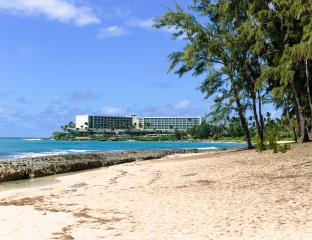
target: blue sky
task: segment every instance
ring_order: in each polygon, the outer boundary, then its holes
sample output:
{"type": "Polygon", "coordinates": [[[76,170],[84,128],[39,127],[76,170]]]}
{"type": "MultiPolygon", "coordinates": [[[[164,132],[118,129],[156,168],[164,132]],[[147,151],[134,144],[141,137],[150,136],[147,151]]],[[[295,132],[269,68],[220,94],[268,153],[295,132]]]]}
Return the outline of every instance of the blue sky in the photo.
{"type": "Polygon", "coordinates": [[[183,40],[172,40],[170,31],[153,29],[154,18],[162,15],[166,10],[165,5],[169,7],[173,5],[173,1],[153,0],[41,0],[0,0],[0,76],[2,85],[0,92],[0,136],[15,136],[48,137],[62,125],[74,120],[77,114],[127,115],[133,113],[146,116],[165,115],[205,115],[209,110],[210,104],[196,88],[200,85],[201,78],[194,79],[191,75],[180,78],[172,74],[167,74],[168,62],[167,55],[183,46],[183,40]]]}
{"type": "Polygon", "coordinates": [[[167,74],[168,61],[166,56],[173,51],[181,48],[183,42],[171,40],[170,31],[153,29],[152,25],[155,17],[161,16],[166,10],[164,3],[168,6],[172,5],[172,1],[149,0],[100,0],[41,0],[0,0],[0,74],[2,86],[0,92],[0,136],[21,136],[48,137],[63,124],[74,120],[76,114],[94,114],[125,115],[133,113],[144,115],[204,115],[208,110],[209,104],[196,88],[202,80],[186,76],[181,79],[173,74],[167,74]]]}

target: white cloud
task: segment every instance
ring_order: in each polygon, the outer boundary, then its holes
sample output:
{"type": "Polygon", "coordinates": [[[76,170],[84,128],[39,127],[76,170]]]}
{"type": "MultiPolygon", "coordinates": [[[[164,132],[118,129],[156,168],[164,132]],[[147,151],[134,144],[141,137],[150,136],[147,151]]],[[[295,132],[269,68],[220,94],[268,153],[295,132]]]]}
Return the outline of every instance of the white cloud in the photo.
{"type": "Polygon", "coordinates": [[[176,109],[180,109],[180,110],[188,108],[191,104],[191,101],[187,100],[182,100],[184,101],[181,101],[174,105],[175,110],[176,109]]]}
{"type": "Polygon", "coordinates": [[[38,16],[42,15],[48,18],[48,19],[58,21],[64,23],[71,23],[78,26],[81,26],[100,23],[100,19],[95,15],[91,8],[85,6],[81,6],[75,5],[67,0],[0,0],[0,10],[12,14],[20,14],[28,16],[38,16]]]}
{"type": "MultiPolygon", "coordinates": [[[[110,26],[106,28],[100,28],[98,31],[98,38],[101,39],[112,37],[118,37],[123,36],[128,34],[134,29],[139,29],[147,31],[155,31],[172,34],[177,33],[178,29],[174,27],[168,28],[170,27],[163,27],[159,29],[155,28],[153,25],[157,23],[155,18],[151,16],[151,18],[144,19],[138,18],[131,18],[119,26],[116,25],[110,26]]],[[[181,36],[177,39],[181,39],[185,38],[185,35],[181,36]]]]}
{"type": "Polygon", "coordinates": [[[125,109],[124,109],[120,107],[108,106],[106,106],[101,109],[101,113],[109,115],[121,115],[125,114],[125,109]]]}
{"type": "Polygon", "coordinates": [[[126,30],[122,27],[114,25],[115,26],[106,27],[108,28],[103,28],[99,29],[98,33],[97,35],[99,39],[101,39],[111,37],[117,37],[122,36],[128,34],[128,31],[126,30]]]}
{"type": "MultiPolygon", "coordinates": [[[[131,27],[140,28],[146,30],[154,30],[163,32],[171,34],[177,33],[179,30],[178,28],[174,27],[163,27],[158,29],[153,26],[157,23],[156,18],[152,17],[147,19],[133,18],[129,20],[128,19],[127,25],[131,27]]],[[[186,37],[186,35],[183,35],[177,38],[180,40],[186,37]]]]}
{"type": "Polygon", "coordinates": [[[128,25],[132,27],[135,27],[144,29],[148,30],[152,30],[155,28],[152,26],[156,23],[155,18],[143,19],[135,18],[130,19],[127,23],[127,25],[128,25]]]}

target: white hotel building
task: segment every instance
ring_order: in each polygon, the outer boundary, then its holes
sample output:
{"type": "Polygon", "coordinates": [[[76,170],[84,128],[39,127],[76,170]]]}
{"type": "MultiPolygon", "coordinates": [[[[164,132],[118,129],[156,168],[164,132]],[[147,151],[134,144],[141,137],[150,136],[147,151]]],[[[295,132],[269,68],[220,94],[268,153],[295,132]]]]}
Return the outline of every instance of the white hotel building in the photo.
{"type": "Polygon", "coordinates": [[[153,131],[175,131],[173,130],[185,131],[201,124],[202,122],[202,118],[189,116],[183,117],[141,117],[134,115],[128,117],[112,116],[100,116],[80,115],[76,115],[76,128],[80,130],[96,130],[100,129],[105,130],[118,130],[131,129],[153,131]]]}

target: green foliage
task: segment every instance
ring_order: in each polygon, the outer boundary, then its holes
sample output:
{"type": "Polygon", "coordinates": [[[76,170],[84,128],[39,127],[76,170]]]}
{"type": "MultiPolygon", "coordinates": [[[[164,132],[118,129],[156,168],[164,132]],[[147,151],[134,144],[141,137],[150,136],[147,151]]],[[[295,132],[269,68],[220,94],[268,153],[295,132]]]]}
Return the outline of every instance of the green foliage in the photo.
{"type": "MultiPolygon", "coordinates": [[[[186,132],[191,136],[192,139],[207,139],[227,141],[246,141],[244,133],[241,127],[240,120],[236,117],[229,117],[220,121],[215,119],[213,120],[209,120],[210,123],[203,122],[202,124],[191,129],[186,132]]],[[[250,126],[250,133],[254,133],[254,127],[250,126]]],[[[252,135],[252,138],[254,138],[254,134],[252,135]]]]}
{"type": "Polygon", "coordinates": [[[288,130],[288,132],[284,130],[285,128],[285,122],[281,119],[277,119],[273,120],[271,119],[269,113],[267,116],[265,127],[265,142],[261,143],[257,138],[256,145],[256,147],[257,151],[262,152],[262,151],[271,149],[274,153],[282,152],[283,153],[288,152],[286,151],[290,149],[290,144],[278,144],[278,141],[284,139],[282,140],[286,140],[288,139],[284,137],[287,136],[288,138],[291,134],[288,130]]]}
{"type": "Polygon", "coordinates": [[[273,151],[273,152],[277,152],[277,148],[278,148],[277,142],[279,138],[279,134],[278,127],[275,121],[271,120],[267,123],[265,130],[265,133],[266,139],[268,142],[269,148],[274,150],[273,151]]]}
{"type": "MultiPolygon", "coordinates": [[[[190,72],[195,76],[203,76],[205,80],[199,88],[207,98],[213,98],[214,103],[211,109],[210,116],[220,121],[225,120],[228,116],[236,113],[240,124],[239,128],[234,127],[226,129],[231,133],[217,133],[211,134],[214,139],[227,135],[241,135],[240,129],[247,139],[255,132],[258,137],[258,146],[260,150],[265,149],[264,142],[265,137],[272,149],[277,150],[276,144],[277,133],[269,127],[265,127],[262,112],[262,105],[270,101],[283,110],[283,116],[287,116],[292,122],[287,125],[291,130],[295,139],[299,129],[302,142],[308,141],[307,129],[308,123],[307,119],[312,119],[311,78],[312,74],[312,2],[299,0],[255,0],[247,1],[219,0],[213,1],[195,0],[188,6],[187,11],[178,6],[173,10],[169,10],[160,18],[155,26],[159,28],[164,27],[177,30],[172,34],[176,38],[183,38],[185,44],[182,49],[169,55],[170,64],[169,71],[173,71],[180,76],[190,72]],[[246,125],[246,109],[252,109],[255,126],[246,125]],[[300,126],[295,126],[294,121],[300,126]]],[[[277,132],[285,137],[290,137],[289,129],[282,131],[277,132]]],[[[204,137],[199,129],[197,134],[191,134],[196,138],[204,137]]]]}
{"type": "Polygon", "coordinates": [[[52,134],[52,138],[56,140],[72,140],[76,137],[72,137],[74,136],[67,134],[69,133],[59,132],[55,132],[52,134]]]}
{"type": "Polygon", "coordinates": [[[56,140],[64,139],[66,137],[66,133],[60,132],[55,132],[52,134],[52,138],[56,140]]]}
{"type": "Polygon", "coordinates": [[[278,145],[278,152],[285,153],[289,150],[290,150],[290,145],[288,144],[284,144],[282,145],[278,145]]]}
{"type": "Polygon", "coordinates": [[[176,129],[175,130],[173,136],[174,139],[177,140],[182,140],[186,138],[186,136],[185,132],[180,131],[176,129]]]}
{"type": "MultiPolygon", "coordinates": [[[[247,64],[248,52],[249,46],[245,46],[246,40],[242,41],[242,37],[238,29],[244,22],[247,16],[244,12],[249,7],[242,1],[218,1],[214,4],[209,1],[194,1],[189,7],[193,14],[187,12],[177,5],[175,10],[170,10],[161,17],[155,26],[159,28],[164,27],[178,30],[173,37],[183,37],[185,41],[185,45],[181,51],[175,52],[168,56],[171,63],[168,71],[173,71],[180,76],[190,71],[195,76],[203,75],[205,80],[199,88],[206,98],[214,98],[214,104],[212,107],[211,116],[218,118],[223,118],[228,116],[233,113],[238,113],[241,127],[250,147],[250,136],[245,115],[248,102],[246,97],[249,93],[244,88],[245,84],[241,67],[247,64]]],[[[244,76],[251,76],[245,73],[250,70],[244,69],[244,76]]]]}
{"type": "Polygon", "coordinates": [[[261,152],[267,149],[267,148],[264,142],[260,141],[259,140],[257,137],[256,142],[256,148],[257,152],[261,152]]]}
{"type": "Polygon", "coordinates": [[[296,116],[300,127],[301,142],[309,140],[307,133],[307,123],[306,119],[312,117],[312,104],[308,104],[311,100],[311,94],[309,94],[311,85],[311,80],[309,76],[312,70],[308,63],[312,58],[312,39],[311,37],[312,17],[311,13],[312,9],[312,1],[292,0],[266,1],[258,1],[254,0],[251,9],[251,14],[255,19],[255,31],[263,37],[257,39],[257,44],[259,48],[256,50],[264,53],[263,60],[264,64],[260,79],[267,83],[276,103],[280,106],[283,105],[284,110],[291,108],[296,110],[289,114],[296,116]]]}
{"type": "Polygon", "coordinates": [[[204,124],[199,125],[188,131],[192,138],[197,139],[207,139],[211,136],[212,132],[212,126],[211,126],[206,123],[202,123],[204,124]]]}

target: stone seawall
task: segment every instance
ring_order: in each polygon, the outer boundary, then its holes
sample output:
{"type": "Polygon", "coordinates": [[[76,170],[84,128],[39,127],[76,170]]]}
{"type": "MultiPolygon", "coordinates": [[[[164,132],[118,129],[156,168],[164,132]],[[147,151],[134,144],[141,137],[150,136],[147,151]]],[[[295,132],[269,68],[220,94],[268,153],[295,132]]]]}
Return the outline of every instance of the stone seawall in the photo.
{"type": "Polygon", "coordinates": [[[0,182],[12,181],[17,180],[34,178],[46,176],[63,173],[72,172],[103,167],[136,161],[141,160],[148,160],[161,158],[169,155],[181,153],[195,153],[200,151],[196,149],[184,149],[180,150],[147,150],[137,151],[113,152],[100,153],[80,154],[60,155],[40,157],[30,158],[25,158],[14,160],[0,160],[0,182]]]}

